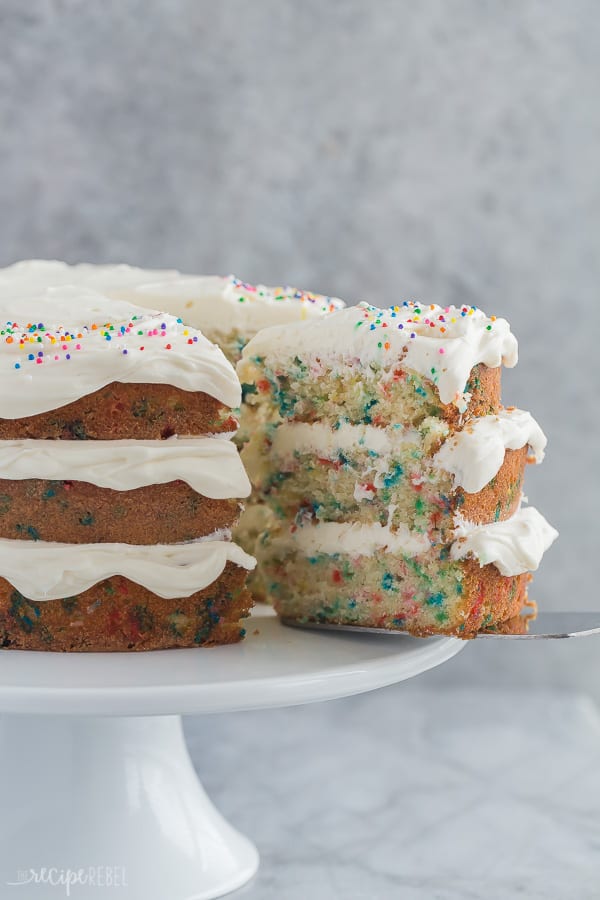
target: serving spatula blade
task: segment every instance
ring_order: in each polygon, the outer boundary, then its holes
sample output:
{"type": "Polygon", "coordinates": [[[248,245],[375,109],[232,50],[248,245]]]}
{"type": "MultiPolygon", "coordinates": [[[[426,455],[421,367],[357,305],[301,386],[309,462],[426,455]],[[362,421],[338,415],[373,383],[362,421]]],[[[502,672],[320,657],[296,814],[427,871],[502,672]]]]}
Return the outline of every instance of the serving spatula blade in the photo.
{"type": "MultiPolygon", "coordinates": [[[[535,617],[528,615],[514,619],[512,629],[506,624],[501,626],[502,630],[489,630],[476,633],[473,638],[515,639],[526,640],[561,639],[586,636],[600,633],[600,612],[584,612],[578,611],[566,612],[540,611],[535,617]]],[[[390,636],[407,635],[406,631],[332,623],[308,622],[282,617],[281,622],[287,626],[322,631],[342,631],[350,633],[383,634],[390,636]]]]}

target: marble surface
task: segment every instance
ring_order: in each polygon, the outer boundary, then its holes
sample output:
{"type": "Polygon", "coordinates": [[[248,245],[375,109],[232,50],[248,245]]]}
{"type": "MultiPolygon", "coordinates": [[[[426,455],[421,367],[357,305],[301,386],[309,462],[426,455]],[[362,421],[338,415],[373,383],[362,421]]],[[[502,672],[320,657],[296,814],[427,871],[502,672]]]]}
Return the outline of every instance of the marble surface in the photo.
{"type": "MultiPolygon", "coordinates": [[[[566,900],[596,900],[600,895],[600,720],[596,706],[583,695],[556,692],[431,688],[419,680],[350,699],[294,709],[187,719],[186,731],[193,760],[213,800],[236,826],[252,837],[260,849],[262,864],[256,879],[234,896],[244,900],[461,900],[566,900]]],[[[449,670],[461,657],[441,668],[449,670]]]]}

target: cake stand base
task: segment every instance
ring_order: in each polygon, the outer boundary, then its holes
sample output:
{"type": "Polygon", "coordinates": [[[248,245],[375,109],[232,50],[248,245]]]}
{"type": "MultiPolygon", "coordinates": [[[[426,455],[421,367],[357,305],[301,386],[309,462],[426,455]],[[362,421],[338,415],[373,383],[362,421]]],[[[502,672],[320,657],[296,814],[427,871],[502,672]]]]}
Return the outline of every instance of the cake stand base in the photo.
{"type": "Polygon", "coordinates": [[[0,721],[0,770],[3,774],[2,811],[0,815],[0,898],[34,900],[69,896],[81,900],[104,896],[125,897],[129,900],[206,900],[224,895],[246,883],[258,869],[258,854],[253,844],[232,828],[212,805],[197,778],[186,748],[180,716],[127,718],[48,716],[4,716],[0,721]]]}
{"type": "Polygon", "coordinates": [[[258,853],[252,844],[233,829],[213,807],[198,781],[184,742],[180,716],[286,706],[348,696],[403,681],[447,661],[468,643],[443,637],[424,640],[389,635],[321,634],[283,627],[270,608],[256,608],[249,623],[247,639],[241,644],[204,650],[196,649],[142,653],[69,654],[20,651],[0,651],[0,754],[2,786],[0,813],[0,900],[119,900],[204,900],[219,897],[245,884],[258,869],[258,853]]]}

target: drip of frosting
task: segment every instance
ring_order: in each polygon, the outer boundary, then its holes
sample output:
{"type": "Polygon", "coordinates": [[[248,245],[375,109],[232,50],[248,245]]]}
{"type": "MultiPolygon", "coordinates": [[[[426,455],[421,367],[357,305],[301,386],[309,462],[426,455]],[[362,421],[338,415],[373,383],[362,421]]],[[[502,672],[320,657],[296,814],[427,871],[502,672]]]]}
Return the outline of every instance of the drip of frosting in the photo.
{"type": "Polygon", "coordinates": [[[3,388],[0,397],[0,418],[21,418],[58,408],[94,392],[112,382],[168,384],[187,391],[204,392],[230,407],[240,406],[241,388],[233,368],[220,350],[199,332],[183,324],[179,318],[142,309],[124,301],[108,299],[104,296],[74,287],[48,289],[42,296],[17,299],[0,291],[0,376],[3,388]]]}
{"type": "Polygon", "coordinates": [[[455,403],[461,409],[465,409],[468,401],[465,391],[472,368],[479,363],[494,368],[503,364],[511,368],[517,361],[517,343],[506,320],[487,316],[475,307],[441,307],[434,305],[419,305],[412,301],[384,310],[363,303],[316,321],[308,321],[285,327],[275,325],[258,333],[245,348],[240,369],[243,378],[244,362],[258,357],[274,370],[285,369],[294,358],[298,357],[314,371],[324,371],[326,367],[335,368],[349,364],[359,365],[373,377],[381,378],[381,371],[392,373],[401,360],[402,369],[416,372],[436,384],[442,403],[455,403]]]}
{"type": "Polygon", "coordinates": [[[0,298],[4,295],[14,297],[39,293],[47,288],[74,285],[141,306],[160,310],[182,318],[186,323],[211,335],[225,335],[233,331],[248,338],[262,328],[275,323],[286,323],[320,316],[344,307],[342,300],[288,287],[254,286],[234,277],[184,275],[174,270],[147,270],[126,265],[102,265],[80,264],[72,266],[55,260],[28,260],[0,270],[0,298]]]}
{"type": "Polygon", "coordinates": [[[514,576],[537,570],[544,553],[558,537],[558,533],[534,507],[523,507],[507,520],[481,525],[468,522],[457,516],[455,533],[456,539],[451,548],[451,558],[457,560],[469,556],[477,558],[481,565],[494,564],[503,576],[514,576]]]}
{"type": "Polygon", "coordinates": [[[247,497],[252,489],[236,448],[230,441],[215,437],[185,438],[173,437],[167,440],[110,440],[104,441],[10,440],[0,441],[0,478],[13,480],[32,479],[81,481],[118,491],[126,491],[154,484],[163,484],[177,480],[185,481],[194,491],[207,497],[218,499],[247,497]]]}
{"type": "Polygon", "coordinates": [[[223,533],[216,533],[210,537],[184,544],[143,546],[118,543],[112,544],[67,544],[0,539],[0,570],[4,578],[25,597],[34,601],[62,599],[80,594],[107,578],[120,575],[166,599],[187,597],[213,583],[222,573],[228,561],[251,571],[257,562],[236,544],[222,539],[223,533]]]}
{"type": "Polygon", "coordinates": [[[483,489],[500,470],[507,449],[516,450],[529,445],[536,463],[543,461],[547,440],[542,430],[529,412],[513,408],[500,411],[497,415],[490,415],[473,420],[462,429],[447,439],[435,456],[434,463],[454,476],[455,485],[461,487],[468,493],[476,493],[483,489]]]}

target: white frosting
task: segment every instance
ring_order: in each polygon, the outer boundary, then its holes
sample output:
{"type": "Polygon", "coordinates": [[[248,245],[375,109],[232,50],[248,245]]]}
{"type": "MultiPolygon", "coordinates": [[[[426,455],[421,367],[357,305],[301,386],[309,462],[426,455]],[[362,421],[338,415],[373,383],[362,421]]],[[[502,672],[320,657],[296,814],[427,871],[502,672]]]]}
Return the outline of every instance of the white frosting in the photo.
{"type": "Polygon", "coordinates": [[[449,472],[454,476],[455,484],[462,487],[467,493],[475,493],[483,489],[500,470],[507,449],[516,450],[529,444],[536,463],[543,461],[547,440],[540,427],[529,412],[513,408],[500,411],[497,415],[490,415],[476,419],[470,422],[460,431],[448,438],[434,457],[434,462],[441,468],[449,472]]]}
{"type": "Polygon", "coordinates": [[[408,443],[418,443],[420,439],[419,432],[413,428],[400,426],[396,427],[384,428],[364,424],[340,423],[339,427],[334,428],[327,422],[308,423],[300,422],[282,422],[271,436],[271,452],[281,458],[290,458],[296,453],[312,453],[323,458],[335,458],[339,451],[348,452],[364,449],[382,455],[390,454],[396,449],[408,443]]]}
{"type": "Polygon", "coordinates": [[[317,375],[327,367],[359,365],[373,377],[381,378],[381,374],[370,371],[370,367],[380,368],[391,376],[401,360],[401,369],[415,372],[436,384],[442,403],[454,403],[461,409],[465,409],[469,398],[464,393],[472,368],[479,363],[494,368],[502,364],[511,367],[517,363],[517,343],[505,319],[489,319],[480,309],[408,304],[384,310],[363,303],[317,321],[313,320],[284,327],[275,325],[258,333],[245,348],[239,371],[244,378],[244,361],[259,357],[275,370],[286,369],[291,360],[298,356],[317,375]]]}
{"type": "Polygon", "coordinates": [[[120,575],[166,599],[187,597],[213,583],[222,573],[228,561],[249,570],[255,568],[255,560],[234,543],[215,536],[185,544],[143,546],[118,543],[110,544],[67,544],[0,539],[0,571],[3,577],[25,597],[35,601],[61,599],[78,595],[104,579],[120,575]]]}
{"type": "MultiPolygon", "coordinates": [[[[456,517],[455,541],[451,544],[450,557],[456,561],[470,555],[476,557],[482,566],[491,563],[497,567],[502,575],[513,576],[537,569],[544,553],[558,536],[558,532],[550,526],[540,513],[532,507],[522,508],[508,520],[482,525],[473,524],[456,517]]],[[[274,543],[296,548],[306,555],[321,553],[331,555],[342,553],[355,557],[370,556],[380,553],[401,553],[407,556],[416,556],[430,550],[432,546],[428,538],[401,525],[394,530],[380,524],[340,523],[326,523],[301,526],[284,539],[275,539],[274,543]]]]}
{"type": "Polygon", "coordinates": [[[286,323],[320,316],[345,306],[341,300],[286,287],[278,288],[247,284],[234,277],[184,275],[174,270],[147,270],[125,265],[102,265],[80,264],[72,266],[53,260],[30,260],[18,263],[0,271],[0,298],[5,294],[12,297],[34,294],[51,287],[75,285],[142,306],[163,311],[182,318],[188,324],[211,335],[225,335],[233,331],[249,338],[261,328],[274,323],[286,323]]]}
{"type": "Polygon", "coordinates": [[[111,300],[102,295],[73,287],[51,288],[39,296],[16,299],[9,293],[0,290],[0,323],[11,323],[10,329],[3,324],[0,339],[0,418],[20,418],[58,408],[96,391],[111,382],[169,384],[187,391],[204,392],[230,407],[240,406],[241,390],[234,370],[221,351],[198,331],[183,325],[173,316],[149,312],[124,301],[111,300]],[[44,330],[34,328],[42,322],[44,330]]]}
{"type": "Polygon", "coordinates": [[[534,507],[522,507],[510,519],[489,524],[479,525],[464,520],[458,516],[456,520],[456,538],[451,549],[451,557],[456,560],[470,555],[476,557],[482,566],[493,563],[503,576],[513,576],[537,569],[544,553],[558,537],[558,533],[534,507]]]}
{"type": "Polygon", "coordinates": [[[317,524],[300,527],[290,535],[290,543],[307,555],[319,553],[328,554],[344,553],[353,556],[369,556],[379,552],[401,553],[411,556],[426,552],[431,546],[427,536],[419,534],[402,525],[393,530],[378,523],[365,524],[357,523],[342,523],[322,522],[317,524]]]}
{"type": "Polygon", "coordinates": [[[153,484],[164,484],[177,480],[185,481],[196,493],[215,499],[247,497],[252,489],[236,448],[230,441],[215,437],[189,438],[173,437],[167,440],[123,440],[89,441],[33,440],[0,440],[0,478],[13,480],[30,479],[83,481],[105,488],[121,491],[131,490],[153,484]]]}

